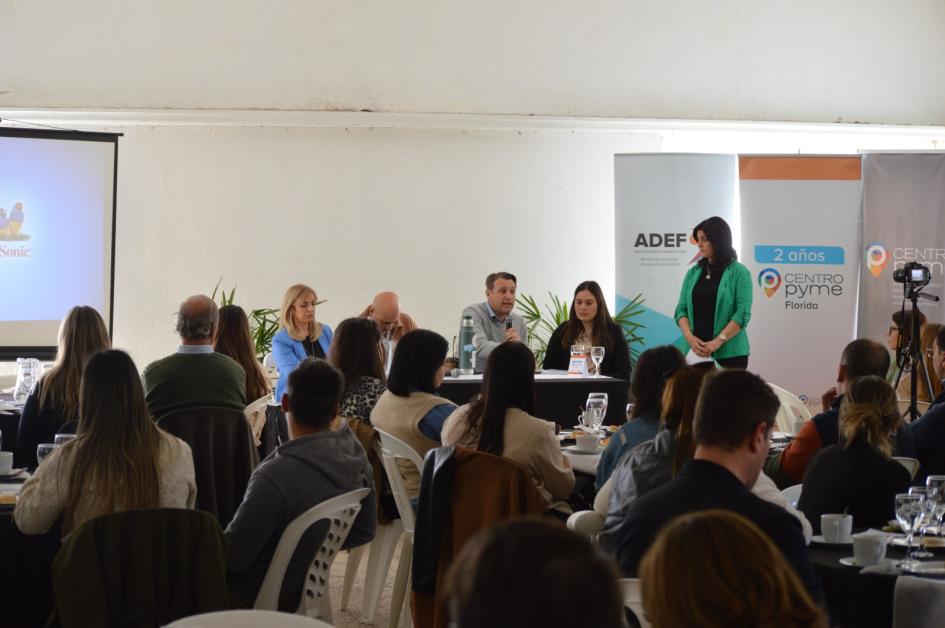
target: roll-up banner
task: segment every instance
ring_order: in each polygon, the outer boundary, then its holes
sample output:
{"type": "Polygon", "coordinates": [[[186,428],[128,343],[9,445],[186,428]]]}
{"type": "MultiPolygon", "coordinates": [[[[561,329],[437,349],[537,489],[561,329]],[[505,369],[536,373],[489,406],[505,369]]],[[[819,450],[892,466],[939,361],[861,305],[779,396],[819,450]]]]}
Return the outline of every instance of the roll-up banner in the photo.
{"type": "Polygon", "coordinates": [[[618,311],[637,295],[642,293],[644,310],[639,320],[645,326],[642,332],[645,348],[676,342],[682,336],[673,319],[683,279],[690,265],[698,259],[698,249],[689,239],[693,227],[705,218],[715,215],[720,216],[732,225],[735,245],[738,249],[738,228],[736,214],[736,159],[734,155],[684,154],[628,154],[615,156],[616,304],[618,311]]]}
{"type": "MultiPolygon", "coordinates": [[[[893,273],[912,261],[930,269],[931,282],[923,288],[923,292],[945,298],[942,279],[945,272],[945,153],[869,153],[864,156],[863,178],[864,182],[863,217],[861,252],[863,263],[860,273],[858,336],[883,341],[890,325],[893,312],[901,309],[904,295],[904,284],[894,281],[893,273]]],[[[922,299],[917,305],[931,322],[945,323],[945,308],[941,301],[934,303],[922,299]]]]}
{"type": "Polygon", "coordinates": [[[854,337],[859,264],[858,239],[862,186],[860,157],[739,156],[739,179],[743,260],[753,274],[755,293],[748,331],[751,347],[749,369],[801,398],[813,413],[819,411],[821,394],[834,384],[843,347],[854,337]]]}

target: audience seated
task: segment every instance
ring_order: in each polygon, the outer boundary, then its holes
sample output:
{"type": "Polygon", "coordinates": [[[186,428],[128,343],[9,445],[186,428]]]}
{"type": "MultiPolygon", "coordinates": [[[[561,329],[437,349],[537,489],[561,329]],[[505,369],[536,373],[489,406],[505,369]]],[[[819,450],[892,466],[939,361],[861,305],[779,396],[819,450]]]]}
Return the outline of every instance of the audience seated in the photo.
{"type": "Polygon", "coordinates": [[[78,306],[71,309],[62,321],[59,331],[57,356],[54,366],[40,379],[27,399],[20,418],[17,436],[16,466],[25,466],[31,473],[37,466],[36,453],[38,444],[50,443],[63,425],[78,420],[79,412],[79,386],[84,364],[89,356],[110,347],[109,334],[102,318],[94,308],[87,306],[78,306]]]}
{"type": "Polygon", "coordinates": [[[822,610],[814,603],[795,573],[766,534],[747,518],[728,510],[709,510],[678,517],[664,527],[642,560],[639,572],[646,618],[654,628],[728,628],[732,627],[827,628],[828,624],[822,610]]]}
{"type": "Polygon", "coordinates": [[[447,420],[442,429],[442,441],[444,446],[457,445],[511,459],[524,467],[549,505],[561,513],[570,513],[570,507],[564,502],[574,489],[575,478],[568,459],[562,454],[554,423],[534,417],[535,391],[534,380],[535,360],[531,350],[522,343],[502,343],[492,351],[488,360],[480,395],[469,404],[461,406],[447,420]]]}
{"type": "Polygon", "coordinates": [[[902,465],[890,458],[893,449],[892,432],[901,422],[896,395],[891,386],[878,376],[866,376],[853,380],[848,386],[840,408],[841,443],[822,449],[809,464],[798,506],[819,534],[821,514],[848,512],[853,516],[853,528],[881,528],[891,519],[895,518],[895,494],[907,492],[912,476],[902,465]]]}
{"type": "Polygon", "coordinates": [[[597,468],[595,484],[598,491],[609,478],[615,466],[625,453],[636,446],[657,436],[660,425],[664,384],[674,372],[685,365],[685,358],[677,348],[671,345],[665,345],[644,351],[640,356],[635,366],[630,386],[630,395],[634,403],[629,419],[611,438],[597,468]]]}
{"type": "Polygon", "coordinates": [[[887,332],[886,347],[891,353],[890,365],[886,375],[886,382],[895,385],[901,369],[908,364],[909,355],[902,354],[903,363],[899,365],[898,360],[899,354],[909,346],[912,335],[913,323],[912,318],[914,314],[918,319],[920,329],[927,321],[926,317],[919,309],[914,312],[910,310],[898,310],[894,311],[891,318],[892,322],[887,332]]]}
{"type": "MultiPolygon", "coordinates": [[[[915,453],[921,464],[921,472],[923,476],[934,474],[945,474],[945,392],[942,392],[933,402],[930,408],[921,418],[909,425],[910,431],[915,441],[915,453]]],[[[941,383],[945,378],[945,328],[941,328],[938,332],[930,349],[931,358],[934,374],[930,372],[930,377],[936,377],[941,383]]]]}
{"type": "Polygon", "coordinates": [[[487,301],[466,307],[462,313],[462,317],[471,316],[474,329],[473,343],[475,348],[475,372],[482,373],[485,369],[489,354],[500,344],[507,341],[527,342],[528,334],[524,318],[512,312],[516,302],[517,279],[513,274],[506,272],[490,273],[485,280],[487,301]]]}
{"type": "Polygon", "coordinates": [[[756,375],[742,370],[726,370],[710,374],[705,379],[697,403],[693,425],[696,447],[693,459],[686,462],[673,481],[648,493],[634,501],[618,534],[618,561],[628,577],[638,574],[640,560],[660,529],[675,516],[720,507],[742,514],[762,529],[780,550],[814,598],[820,600],[821,592],[808,555],[800,523],[783,509],[752,494],[748,489],[756,482],[768,451],[770,435],[780,404],[772,389],[756,375]]]}
{"type": "Polygon", "coordinates": [[[281,400],[286,388],[288,377],[298,364],[307,357],[327,359],[333,337],[332,328],[316,321],[315,315],[317,296],[313,289],[303,284],[296,284],[288,288],[284,296],[280,312],[280,330],[273,336],[271,353],[279,375],[275,393],[276,400],[281,400]]]}
{"type": "Polygon", "coordinates": [[[243,410],[247,404],[246,393],[246,376],[242,367],[230,357],[214,352],[211,344],[219,323],[219,312],[215,303],[206,296],[198,295],[189,298],[181,304],[178,314],[176,327],[181,339],[181,343],[176,353],[150,364],[143,373],[148,409],[156,420],[173,411],[198,407],[216,407],[243,410]]]}
{"type": "Polygon", "coordinates": [[[213,344],[213,350],[234,360],[244,369],[246,399],[250,403],[272,393],[272,388],[266,371],[256,355],[256,349],[250,330],[248,318],[242,307],[235,305],[228,305],[219,309],[219,321],[213,344]]]}
{"type": "MultiPolygon", "coordinates": [[[[388,390],[381,395],[370,416],[370,421],[373,426],[392,435],[408,444],[423,457],[429,450],[440,446],[443,424],[457,406],[450,401],[438,396],[436,392],[444,378],[444,361],[449,347],[445,338],[430,330],[418,329],[403,336],[395,351],[388,383],[388,390]]],[[[420,477],[414,466],[408,461],[398,461],[409,493],[413,499],[419,495],[420,477]]]]}
{"type": "Polygon", "coordinates": [[[537,518],[525,518],[503,522],[483,530],[467,542],[450,569],[447,587],[452,625],[458,628],[584,628],[623,628],[623,606],[615,567],[597,555],[587,540],[553,523],[537,518]]]}
{"type": "MultiPolygon", "coordinates": [[[[839,410],[846,389],[854,379],[868,375],[884,377],[889,367],[889,354],[882,345],[867,339],[858,339],[849,343],[843,350],[838,370],[836,387],[827,391],[823,397],[823,412],[806,421],[790,443],[779,453],[773,455],[766,461],[765,472],[782,488],[801,483],[811,460],[822,448],[839,443],[839,410]]],[[[912,435],[903,422],[896,430],[894,436],[894,455],[912,457],[915,453],[912,435]]]]}
{"type": "Polygon", "coordinates": [[[77,437],[54,450],[24,485],[14,512],[15,525],[25,534],[42,534],[49,530],[58,517],[63,516],[63,535],[67,535],[85,521],[105,514],[122,511],[155,508],[193,508],[196,495],[193,461],[190,448],[183,442],[159,429],[149,415],[137,369],[129,356],[121,351],[110,350],[91,355],[84,368],[79,393],[79,423],[77,437]]]}
{"type": "MultiPolygon", "coordinates": [[[[289,375],[286,392],[280,401],[287,417],[291,440],[271,453],[253,472],[243,501],[226,530],[227,552],[226,566],[231,593],[246,606],[253,605],[282,534],[293,520],[317,504],[351,490],[373,486],[373,474],[364,451],[346,424],[333,431],[330,424],[336,416],[344,379],[339,371],[323,360],[306,358],[289,375]]],[[[323,521],[305,532],[288,566],[279,601],[279,609],[293,613],[298,606],[306,572],[328,528],[323,521]]],[[[348,548],[364,544],[373,539],[376,523],[374,491],[362,500],[362,507],[343,547],[348,548]]]]}
{"type": "Polygon", "coordinates": [[[568,319],[555,329],[548,341],[542,368],[565,370],[569,367],[571,345],[582,345],[587,348],[588,358],[588,372],[595,373],[595,367],[589,358],[590,348],[594,346],[605,346],[604,358],[600,366],[600,374],[626,380],[630,377],[631,364],[629,348],[622,327],[615,322],[609,312],[600,286],[594,281],[584,281],[576,287],[568,319]]]}
{"type": "Polygon", "coordinates": [[[341,322],[336,329],[328,359],[330,363],[343,373],[345,383],[338,414],[343,417],[356,419],[370,425],[370,415],[379,398],[387,389],[382,357],[382,349],[378,346],[381,339],[378,327],[372,320],[364,318],[350,318],[341,322]]]}
{"type": "Polygon", "coordinates": [[[402,312],[398,295],[394,292],[386,291],[376,295],[371,304],[360,314],[360,318],[366,318],[375,322],[380,332],[379,346],[382,352],[382,362],[385,374],[389,372],[394,350],[397,343],[405,334],[418,328],[413,319],[407,314],[402,312]]]}
{"type": "MultiPolygon", "coordinates": [[[[917,402],[931,403],[942,391],[941,381],[936,377],[932,362],[932,349],[936,336],[943,326],[935,323],[926,323],[921,326],[919,345],[925,369],[928,374],[932,390],[929,390],[922,370],[922,364],[918,367],[917,392],[917,402]]],[[[899,399],[911,399],[911,374],[903,373],[896,391],[899,399]]]]}
{"type": "Polygon", "coordinates": [[[600,546],[607,553],[614,553],[617,534],[622,526],[629,508],[636,499],[654,489],[671,481],[683,466],[693,455],[695,447],[692,435],[692,425],[697,399],[707,369],[683,366],[672,375],[666,385],[662,395],[662,429],[655,437],[628,451],[619,461],[612,475],[599,492],[595,500],[595,510],[606,516],[604,528],[599,537],[600,546]]]}

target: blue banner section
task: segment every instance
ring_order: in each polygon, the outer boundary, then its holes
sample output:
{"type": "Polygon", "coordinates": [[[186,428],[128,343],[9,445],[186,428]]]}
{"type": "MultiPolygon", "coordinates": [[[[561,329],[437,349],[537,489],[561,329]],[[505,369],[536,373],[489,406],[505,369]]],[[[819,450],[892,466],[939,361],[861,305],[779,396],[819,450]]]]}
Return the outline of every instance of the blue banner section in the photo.
{"type": "Polygon", "coordinates": [[[805,246],[783,245],[756,245],[754,248],[755,262],[763,264],[843,265],[845,261],[844,248],[837,246],[805,246]]]}

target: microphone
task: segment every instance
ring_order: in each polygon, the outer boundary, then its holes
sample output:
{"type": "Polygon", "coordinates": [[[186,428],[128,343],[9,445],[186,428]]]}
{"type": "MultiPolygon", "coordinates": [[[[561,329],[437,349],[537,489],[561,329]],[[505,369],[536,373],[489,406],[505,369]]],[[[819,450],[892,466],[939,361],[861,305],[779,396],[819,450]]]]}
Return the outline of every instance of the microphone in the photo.
{"type": "Polygon", "coordinates": [[[507,319],[505,325],[506,330],[508,330],[512,329],[513,325],[511,319],[507,319]]]}

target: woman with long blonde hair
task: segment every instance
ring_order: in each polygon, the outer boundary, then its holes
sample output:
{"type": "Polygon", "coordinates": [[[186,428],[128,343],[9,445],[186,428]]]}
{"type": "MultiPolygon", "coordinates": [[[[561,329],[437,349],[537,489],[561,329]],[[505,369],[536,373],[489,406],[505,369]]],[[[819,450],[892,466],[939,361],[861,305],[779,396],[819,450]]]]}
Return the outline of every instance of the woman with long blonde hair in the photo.
{"type": "Polygon", "coordinates": [[[289,375],[301,361],[308,357],[326,359],[329,353],[333,335],[331,328],[317,321],[315,316],[318,299],[315,290],[304,284],[295,284],[286,291],[280,312],[280,329],[272,339],[272,356],[280,376],[276,388],[276,401],[280,401],[286,389],[289,375]]]}
{"type": "Polygon", "coordinates": [[[849,386],[841,401],[839,421],[840,443],[823,449],[812,460],[805,475],[798,507],[806,516],[818,534],[821,514],[847,512],[852,515],[854,528],[882,527],[894,516],[895,494],[906,492],[911,481],[911,475],[901,464],[891,458],[893,452],[895,430],[908,428],[902,421],[895,392],[885,380],[874,375],[856,378],[849,386]]]}
{"type": "Polygon", "coordinates": [[[63,536],[89,519],[114,512],[155,508],[193,508],[196,495],[195,475],[191,450],[187,444],[157,427],[148,412],[140,377],[131,358],[122,351],[110,350],[94,354],[86,363],[81,382],[78,432],[75,439],[53,451],[24,485],[14,513],[16,525],[24,534],[42,534],[49,530],[59,515],[64,517],[63,536]]]}
{"type": "Polygon", "coordinates": [[[823,612],[811,599],[798,577],[781,552],[759,528],[745,517],[727,510],[708,510],[678,517],[665,526],[642,559],[639,574],[646,620],[655,628],[723,628],[764,626],[770,628],[826,628],[828,624],[823,612]]]}
{"type": "Polygon", "coordinates": [[[72,308],[61,322],[58,338],[58,347],[55,364],[38,382],[26,401],[20,421],[17,436],[17,465],[24,466],[31,471],[37,466],[36,453],[38,444],[52,443],[56,432],[65,424],[79,419],[79,390],[83,367],[89,356],[110,347],[110,338],[103,319],[95,309],[89,306],[78,306],[72,308]]]}

